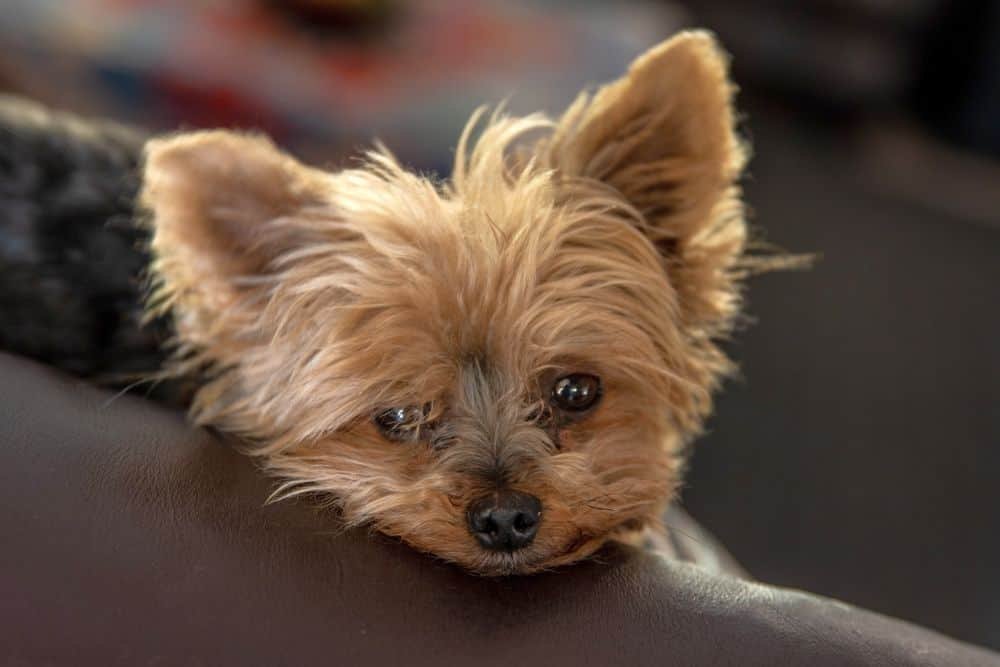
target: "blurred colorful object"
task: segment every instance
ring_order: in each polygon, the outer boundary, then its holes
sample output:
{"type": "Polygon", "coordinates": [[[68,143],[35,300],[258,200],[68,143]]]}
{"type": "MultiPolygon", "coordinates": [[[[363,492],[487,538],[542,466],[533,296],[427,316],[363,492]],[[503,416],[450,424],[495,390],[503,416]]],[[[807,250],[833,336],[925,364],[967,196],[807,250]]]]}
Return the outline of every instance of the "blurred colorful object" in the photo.
{"type": "Polygon", "coordinates": [[[602,3],[538,3],[443,0],[418,2],[306,0],[214,0],[180,2],[168,0],[5,0],[5,19],[0,26],[0,73],[16,91],[74,111],[115,117],[157,129],[199,126],[259,127],[307,157],[327,159],[369,142],[376,133],[405,159],[425,168],[443,168],[450,159],[444,148],[453,145],[461,124],[475,106],[509,99],[512,110],[561,110],[580,87],[614,77],[633,55],[677,29],[682,15],[670,4],[629,5],[628,11],[602,3]]]}

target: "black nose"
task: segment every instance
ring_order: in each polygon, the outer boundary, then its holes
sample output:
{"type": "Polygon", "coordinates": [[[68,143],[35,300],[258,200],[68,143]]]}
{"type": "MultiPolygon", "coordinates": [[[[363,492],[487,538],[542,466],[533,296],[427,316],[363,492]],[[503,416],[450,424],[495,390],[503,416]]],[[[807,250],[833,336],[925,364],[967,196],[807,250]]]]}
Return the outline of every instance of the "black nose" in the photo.
{"type": "Polygon", "coordinates": [[[513,551],[529,545],[535,537],[540,521],[542,506],[538,498],[522,492],[501,490],[479,499],[470,504],[468,511],[468,523],[470,531],[482,546],[490,550],[503,551],[513,551]]]}

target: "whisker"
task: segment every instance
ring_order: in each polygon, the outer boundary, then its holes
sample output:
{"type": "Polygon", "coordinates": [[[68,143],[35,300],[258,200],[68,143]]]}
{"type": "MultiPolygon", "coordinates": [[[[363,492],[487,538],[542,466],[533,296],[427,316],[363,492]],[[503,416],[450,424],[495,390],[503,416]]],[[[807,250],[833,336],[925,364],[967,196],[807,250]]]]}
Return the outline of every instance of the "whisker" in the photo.
{"type": "Polygon", "coordinates": [[[146,395],[154,389],[158,381],[154,378],[143,378],[127,385],[118,392],[113,395],[102,404],[99,409],[104,410],[108,408],[113,402],[117,400],[136,387],[148,382],[150,385],[149,391],[146,395]]]}
{"type": "Polygon", "coordinates": [[[688,532],[674,526],[668,523],[664,522],[667,529],[674,531],[684,536],[699,545],[706,548],[710,548],[710,545],[709,545],[688,532]]]}

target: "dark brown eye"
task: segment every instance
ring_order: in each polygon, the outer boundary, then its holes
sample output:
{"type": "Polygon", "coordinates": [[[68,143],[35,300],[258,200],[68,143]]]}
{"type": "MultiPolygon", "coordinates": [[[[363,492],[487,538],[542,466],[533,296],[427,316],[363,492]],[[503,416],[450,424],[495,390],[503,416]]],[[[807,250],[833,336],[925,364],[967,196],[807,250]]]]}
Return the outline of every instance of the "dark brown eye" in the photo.
{"type": "Polygon", "coordinates": [[[398,441],[414,440],[418,437],[421,425],[428,410],[424,407],[407,406],[409,407],[395,407],[382,410],[376,413],[372,419],[384,436],[391,440],[398,441]]]}
{"type": "Polygon", "coordinates": [[[551,400],[554,405],[562,410],[570,412],[581,412],[589,409],[597,403],[601,396],[601,385],[600,380],[597,376],[586,374],[576,373],[568,375],[557,380],[553,386],[551,400]]]}

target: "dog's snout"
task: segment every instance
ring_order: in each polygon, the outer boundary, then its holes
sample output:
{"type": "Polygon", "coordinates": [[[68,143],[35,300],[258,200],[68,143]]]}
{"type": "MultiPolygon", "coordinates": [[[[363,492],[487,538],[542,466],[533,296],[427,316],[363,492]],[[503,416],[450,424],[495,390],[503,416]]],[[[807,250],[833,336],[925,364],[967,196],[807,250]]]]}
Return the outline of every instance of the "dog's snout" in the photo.
{"type": "Polygon", "coordinates": [[[536,535],[541,518],[542,506],[540,500],[532,495],[516,491],[501,490],[479,499],[470,504],[468,511],[468,525],[470,531],[484,548],[497,551],[512,551],[523,548],[531,543],[536,535]]]}

